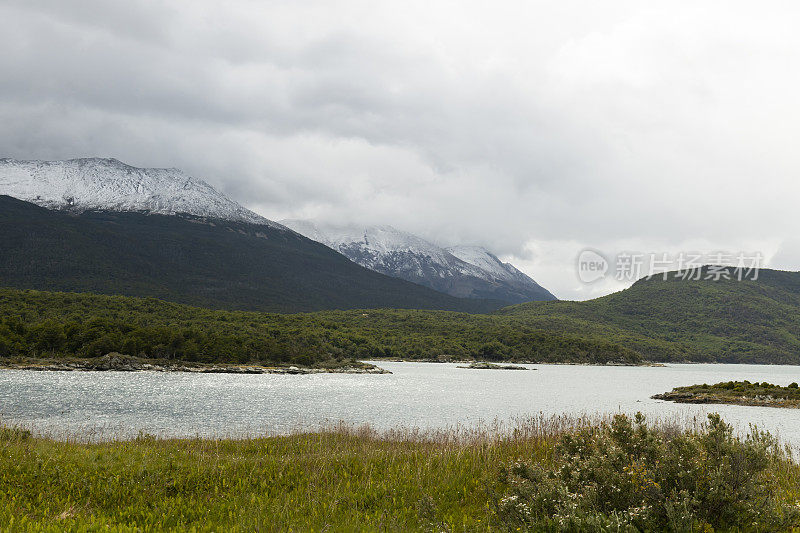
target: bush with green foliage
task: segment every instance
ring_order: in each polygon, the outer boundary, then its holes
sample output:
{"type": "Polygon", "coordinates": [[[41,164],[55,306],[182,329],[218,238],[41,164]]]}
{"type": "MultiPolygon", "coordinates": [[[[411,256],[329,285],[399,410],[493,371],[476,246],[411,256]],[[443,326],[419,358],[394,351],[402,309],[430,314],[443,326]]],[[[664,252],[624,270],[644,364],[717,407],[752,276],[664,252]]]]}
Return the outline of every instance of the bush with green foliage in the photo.
{"type": "Polygon", "coordinates": [[[540,531],[685,531],[723,529],[774,531],[785,530],[800,523],[800,507],[782,501],[775,468],[789,459],[770,435],[753,428],[745,440],[735,437],[731,428],[716,414],[709,415],[707,427],[699,432],[673,432],[649,428],[642,415],[638,413],[633,421],[623,415],[617,415],[610,424],[590,427],[562,436],[557,444],[552,462],[518,462],[504,470],[502,481],[510,488],[499,504],[501,516],[506,525],[540,531]]]}

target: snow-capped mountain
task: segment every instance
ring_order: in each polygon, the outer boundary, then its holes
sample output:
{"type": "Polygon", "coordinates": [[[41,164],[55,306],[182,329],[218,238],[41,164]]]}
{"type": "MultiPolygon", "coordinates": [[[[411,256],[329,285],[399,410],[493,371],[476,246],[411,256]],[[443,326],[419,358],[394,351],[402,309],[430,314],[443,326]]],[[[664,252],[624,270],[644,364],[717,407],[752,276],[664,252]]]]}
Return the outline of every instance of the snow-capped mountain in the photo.
{"type": "Polygon", "coordinates": [[[504,263],[484,248],[471,246],[443,248],[412,234],[387,226],[372,226],[368,228],[323,226],[304,220],[284,220],[280,223],[307,237],[327,245],[359,264],[375,271],[417,283],[459,297],[496,299],[512,303],[518,303],[535,300],[554,300],[554,296],[529,277],[508,263],[504,263]]]}
{"type": "Polygon", "coordinates": [[[442,248],[419,237],[385,226],[362,228],[320,227],[306,221],[286,221],[285,225],[275,223],[245,208],[217,191],[207,183],[174,168],[137,168],[113,159],[89,158],[54,161],[24,161],[0,158],[0,194],[36,204],[47,209],[77,212],[92,211],[118,211],[178,215],[182,214],[269,226],[285,231],[287,226],[298,233],[333,248],[353,261],[374,271],[410,281],[459,297],[494,299],[512,303],[554,299],[553,295],[511,265],[503,262],[483,248],[475,247],[442,248]]]}
{"type": "Polygon", "coordinates": [[[184,214],[271,226],[277,228],[281,226],[245,208],[221,194],[204,181],[187,175],[179,169],[139,168],[130,166],[115,159],[85,158],[59,161],[23,161],[11,159],[0,159],[0,195],[6,195],[51,209],[77,211],[103,210],[108,211],[131,211],[171,215],[184,214]]]}

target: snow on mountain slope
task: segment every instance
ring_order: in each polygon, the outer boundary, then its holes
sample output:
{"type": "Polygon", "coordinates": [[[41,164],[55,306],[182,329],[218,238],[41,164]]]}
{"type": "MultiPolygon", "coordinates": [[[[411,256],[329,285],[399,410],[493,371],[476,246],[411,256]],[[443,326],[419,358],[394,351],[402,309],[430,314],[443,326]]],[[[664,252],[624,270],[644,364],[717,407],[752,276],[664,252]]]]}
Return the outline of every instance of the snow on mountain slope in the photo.
{"type": "Polygon", "coordinates": [[[445,249],[412,234],[395,229],[390,226],[352,227],[321,226],[306,220],[284,220],[280,223],[309,238],[323,243],[365,267],[385,274],[415,282],[458,297],[486,298],[518,303],[534,300],[553,300],[554,296],[531,279],[511,265],[503,263],[495,256],[483,248],[462,246],[445,249]]]}
{"type": "Polygon", "coordinates": [[[327,245],[335,249],[357,249],[362,252],[366,261],[370,262],[369,269],[386,262],[386,258],[394,254],[402,253],[427,258],[441,266],[456,267],[453,263],[452,258],[448,252],[414,235],[399,231],[389,226],[373,226],[365,228],[327,228],[321,230],[317,227],[316,233],[322,236],[327,245]]]}
{"type": "Polygon", "coordinates": [[[473,246],[457,246],[446,248],[448,252],[466,263],[473,265],[490,274],[498,279],[509,280],[518,278],[520,274],[524,275],[512,265],[502,262],[495,256],[483,247],[473,246]]]}
{"type": "Polygon", "coordinates": [[[187,175],[179,169],[135,168],[115,159],[85,158],[60,161],[24,161],[0,158],[0,193],[50,209],[82,211],[95,210],[148,212],[167,215],[184,214],[280,227],[281,226],[245,208],[221,194],[205,182],[187,175]]]}

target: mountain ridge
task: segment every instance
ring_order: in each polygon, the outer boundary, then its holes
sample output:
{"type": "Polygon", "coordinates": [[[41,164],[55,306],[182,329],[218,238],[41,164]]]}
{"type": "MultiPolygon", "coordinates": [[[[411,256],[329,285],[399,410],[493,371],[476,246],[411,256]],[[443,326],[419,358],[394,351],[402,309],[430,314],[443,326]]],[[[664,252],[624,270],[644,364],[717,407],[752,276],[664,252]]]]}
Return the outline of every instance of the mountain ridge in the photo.
{"type": "Polygon", "coordinates": [[[281,229],[280,225],[247,209],[219,192],[203,180],[191,176],[176,168],[141,168],[132,166],[112,158],[83,158],[51,161],[2,158],[0,162],[0,193],[50,209],[80,212],[96,210],[103,211],[141,212],[168,215],[183,214],[263,225],[281,229]]]}
{"type": "Polygon", "coordinates": [[[88,211],[77,212],[47,209],[9,196],[0,196],[0,286],[45,290],[85,292],[159,298],[176,302],[212,308],[278,312],[302,312],[329,309],[377,308],[384,307],[442,309],[472,312],[490,311],[502,306],[501,302],[458,299],[416,284],[370,271],[323,245],[286,228],[186,215],[168,215],[123,211],[88,211]]]}
{"type": "Polygon", "coordinates": [[[457,297],[498,299],[510,303],[520,303],[533,300],[554,300],[554,296],[529,277],[508,263],[504,263],[484,248],[476,246],[462,246],[443,248],[422,238],[386,225],[361,227],[355,226],[323,226],[308,220],[287,219],[280,221],[282,225],[320,242],[341,253],[362,266],[381,273],[414,282],[457,297]]]}

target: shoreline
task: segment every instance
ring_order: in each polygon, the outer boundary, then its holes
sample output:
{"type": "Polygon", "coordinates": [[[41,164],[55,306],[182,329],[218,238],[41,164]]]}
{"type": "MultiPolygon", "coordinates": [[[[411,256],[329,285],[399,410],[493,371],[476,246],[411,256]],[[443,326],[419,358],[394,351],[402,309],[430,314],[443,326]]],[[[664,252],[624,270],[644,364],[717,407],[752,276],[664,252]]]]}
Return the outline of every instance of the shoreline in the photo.
{"type": "Polygon", "coordinates": [[[391,374],[390,371],[368,363],[360,363],[360,366],[346,365],[339,367],[300,367],[292,365],[287,367],[240,364],[212,363],[214,364],[194,363],[182,361],[173,363],[161,361],[144,359],[118,354],[109,354],[98,358],[63,361],[46,360],[36,361],[0,362],[0,370],[23,370],[41,372],[106,372],[110,371],[127,372],[169,372],[202,373],[302,375],[330,373],[363,374],[391,374]]]}
{"type": "Polygon", "coordinates": [[[370,359],[371,362],[361,362],[357,365],[346,365],[338,367],[268,366],[249,364],[215,363],[196,363],[184,361],[171,362],[162,360],[147,359],[121,354],[112,353],[95,358],[61,360],[55,359],[0,361],[0,370],[23,370],[41,372],[83,372],[94,371],[210,373],[300,375],[323,374],[392,374],[392,372],[373,364],[382,362],[455,364],[460,365],[478,365],[463,368],[480,369],[495,369],[494,364],[503,369],[507,366],[522,365],[552,365],[611,367],[664,367],[666,364],[649,362],[634,364],[618,362],[612,363],[582,363],[562,362],[506,361],[493,362],[470,359],[437,359],[433,358],[421,359],[370,359]]]}
{"type": "Polygon", "coordinates": [[[681,404],[692,404],[696,405],[717,404],[759,407],[768,407],[788,409],[800,409],[800,402],[792,400],[787,400],[771,397],[759,398],[755,398],[743,396],[739,397],[729,397],[720,395],[679,392],[669,392],[651,396],[651,399],[661,400],[681,404]]]}
{"type": "Polygon", "coordinates": [[[604,367],[666,367],[667,363],[655,362],[644,362],[637,364],[618,362],[601,363],[549,362],[522,360],[489,361],[472,359],[438,359],[428,358],[424,359],[370,358],[369,361],[380,362],[407,363],[424,363],[447,364],[470,364],[477,363],[481,364],[516,365],[524,364],[529,365],[573,366],[604,367]]]}

